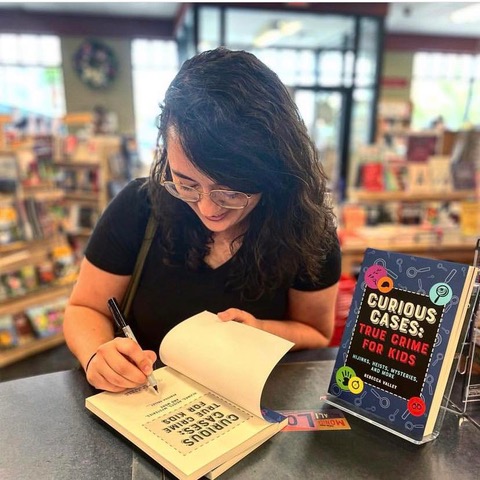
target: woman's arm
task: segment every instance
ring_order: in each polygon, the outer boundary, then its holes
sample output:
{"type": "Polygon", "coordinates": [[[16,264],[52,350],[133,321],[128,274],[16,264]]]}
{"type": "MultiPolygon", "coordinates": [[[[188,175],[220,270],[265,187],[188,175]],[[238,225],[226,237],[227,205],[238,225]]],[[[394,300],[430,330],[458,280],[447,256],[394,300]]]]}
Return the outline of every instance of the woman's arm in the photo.
{"type": "Polygon", "coordinates": [[[87,371],[87,381],[97,388],[112,391],[119,391],[146,383],[146,377],[152,370],[152,365],[156,358],[156,353],[149,351],[143,351],[137,343],[129,339],[123,338],[114,338],[114,331],[107,304],[109,298],[114,297],[121,301],[126,290],[130,277],[111,274],[96,267],[85,258],[82,262],[78,278],[71,295],[66,309],[63,327],[66,342],[69,348],[77,358],[84,369],[92,356],[87,371]]]}
{"type": "Polygon", "coordinates": [[[287,320],[260,320],[245,311],[232,308],[218,314],[221,319],[225,321],[232,320],[248,324],[284,338],[295,343],[294,350],[327,347],[333,334],[336,299],[338,290],[338,283],[327,288],[316,291],[302,291],[293,289],[289,289],[287,320]]]}

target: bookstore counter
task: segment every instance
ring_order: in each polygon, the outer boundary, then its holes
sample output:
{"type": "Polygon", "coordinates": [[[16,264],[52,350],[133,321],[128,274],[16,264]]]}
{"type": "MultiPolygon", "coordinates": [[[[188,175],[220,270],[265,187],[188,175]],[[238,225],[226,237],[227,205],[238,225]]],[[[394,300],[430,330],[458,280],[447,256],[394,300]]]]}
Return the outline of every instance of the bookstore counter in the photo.
{"type": "MultiPolygon", "coordinates": [[[[45,479],[135,479],[174,478],[146,455],[87,411],[84,398],[96,392],[86,383],[82,370],[72,370],[0,383],[0,442],[3,451],[0,460],[0,477],[7,480],[28,478],[45,479]]],[[[346,413],[351,429],[300,432],[282,431],[222,475],[220,479],[319,479],[326,478],[397,479],[410,478],[433,479],[446,478],[477,479],[480,471],[480,424],[475,415],[458,415],[447,410],[440,434],[436,440],[423,445],[415,445],[346,413]]],[[[274,370],[265,388],[264,402],[278,410],[320,410],[329,407],[319,399],[326,393],[336,353],[335,348],[321,351],[295,352],[288,354],[274,370]]]]}

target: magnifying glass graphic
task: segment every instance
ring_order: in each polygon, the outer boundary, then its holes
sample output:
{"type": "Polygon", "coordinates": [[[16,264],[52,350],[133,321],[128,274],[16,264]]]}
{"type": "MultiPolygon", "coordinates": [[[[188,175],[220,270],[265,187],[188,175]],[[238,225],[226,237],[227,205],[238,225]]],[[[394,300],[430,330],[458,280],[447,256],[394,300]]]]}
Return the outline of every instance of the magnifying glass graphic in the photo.
{"type": "Polygon", "coordinates": [[[438,285],[435,291],[437,295],[436,299],[435,299],[434,303],[438,303],[439,299],[444,297],[448,295],[449,291],[447,286],[443,285],[438,285]]]}
{"type": "Polygon", "coordinates": [[[450,299],[452,295],[452,291],[450,286],[444,283],[437,283],[431,287],[429,292],[429,296],[432,302],[437,305],[443,305],[447,304],[450,299]]]}

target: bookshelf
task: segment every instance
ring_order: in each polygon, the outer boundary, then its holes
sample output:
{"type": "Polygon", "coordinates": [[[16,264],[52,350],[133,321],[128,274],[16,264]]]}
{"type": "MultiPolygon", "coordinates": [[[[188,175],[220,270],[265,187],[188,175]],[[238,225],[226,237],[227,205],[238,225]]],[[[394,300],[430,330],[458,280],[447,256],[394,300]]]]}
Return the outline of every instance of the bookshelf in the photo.
{"type": "Polygon", "coordinates": [[[64,305],[70,293],[77,271],[74,256],[63,230],[64,192],[54,185],[54,171],[52,167],[52,140],[44,136],[23,139],[14,146],[9,145],[2,151],[4,168],[0,169],[0,358],[0,368],[22,359],[63,343],[61,324],[64,305]]]}
{"type": "Polygon", "coordinates": [[[361,263],[367,246],[378,249],[395,251],[416,256],[433,258],[441,260],[448,260],[468,264],[472,263],[474,255],[474,245],[470,242],[457,242],[437,244],[419,244],[392,242],[372,242],[368,244],[362,243],[347,242],[342,247],[342,273],[349,274],[355,271],[361,263]]]}
{"type": "Polygon", "coordinates": [[[338,209],[343,258],[343,274],[356,274],[361,258],[366,247],[376,248],[471,264],[480,225],[480,190],[478,186],[479,179],[474,155],[467,155],[470,151],[478,152],[478,136],[469,132],[431,131],[414,132],[409,130],[410,102],[391,102],[380,106],[379,121],[392,128],[390,133],[398,134],[402,139],[402,147],[379,140],[377,144],[360,147],[352,156],[352,164],[347,192],[347,199],[338,209]]]}
{"type": "Polygon", "coordinates": [[[362,190],[350,190],[349,195],[349,199],[355,202],[369,203],[392,202],[413,202],[436,201],[461,201],[467,199],[474,199],[476,195],[476,191],[472,190],[441,192],[433,192],[435,191],[414,193],[407,191],[386,191],[370,192],[362,190]]]}
{"type": "Polygon", "coordinates": [[[372,192],[352,188],[349,192],[349,203],[342,206],[340,234],[342,238],[342,273],[349,274],[355,272],[362,260],[365,248],[369,247],[434,258],[470,264],[473,260],[475,240],[464,232],[461,226],[461,206],[465,203],[476,201],[476,192],[472,190],[452,190],[443,192],[432,190],[425,192],[393,191],[382,191],[372,192]],[[377,207],[389,212],[401,211],[403,222],[407,216],[406,212],[418,214],[418,218],[412,218],[412,222],[401,223],[394,213],[388,217],[389,222],[383,223],[379,215],[379,223],[368,225],[369,214],[364,212],[371,208],[376,209],[377,207]],[[460,216],[455,221],[443,220],[437,210],[442,206],[455,212],[460,216]],[[358,223],[350,226],[342,220],[348,216],[358,223]],[[365,217],[359,222],[360,212],[365,217]],[[450,207],[455,204],[458,208],[450,207]],[[352,213],[347,213],[350,208],[352,213]],[[411,211],[409,205],[413,206],[411,211]]]}
{"type": "Polygon", "coordinates": [[[69,113],[64,119],[64,134],[56,137],[54,149],[54,163],[56,171],[56,187],[63,191],[67,211],[67,215],[65,228],[68,235],[77,246],[77,253],[81,254],[86,240],[89,236],[98,218],[118,189],[126,184],[126,176],[123,168],[122,139],[119,135],[95,135],[93,125],[94,119],[92,113],[69,113]]]}

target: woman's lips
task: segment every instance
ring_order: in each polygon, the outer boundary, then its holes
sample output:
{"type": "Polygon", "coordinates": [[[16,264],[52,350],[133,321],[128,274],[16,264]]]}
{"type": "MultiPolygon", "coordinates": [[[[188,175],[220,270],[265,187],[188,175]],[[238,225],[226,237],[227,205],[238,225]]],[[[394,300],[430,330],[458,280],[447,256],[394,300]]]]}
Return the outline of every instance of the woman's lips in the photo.
{"type": "Polygon", "coordinates": [[[227,214],[227,212],[224,213],[220,215],[214,216],[206,216],[205,218],[209,221],[213,222],[217,222],[223,220],[223,219],[227,214]]]}

